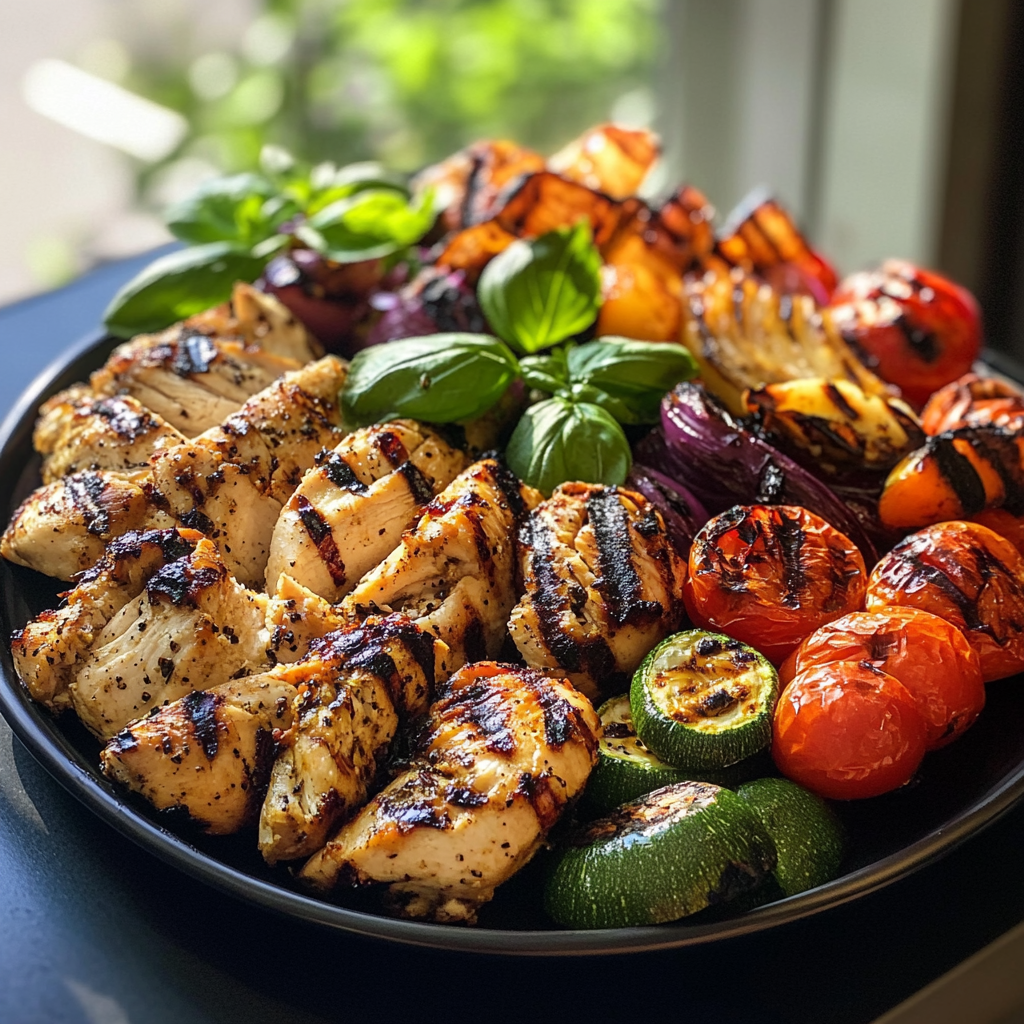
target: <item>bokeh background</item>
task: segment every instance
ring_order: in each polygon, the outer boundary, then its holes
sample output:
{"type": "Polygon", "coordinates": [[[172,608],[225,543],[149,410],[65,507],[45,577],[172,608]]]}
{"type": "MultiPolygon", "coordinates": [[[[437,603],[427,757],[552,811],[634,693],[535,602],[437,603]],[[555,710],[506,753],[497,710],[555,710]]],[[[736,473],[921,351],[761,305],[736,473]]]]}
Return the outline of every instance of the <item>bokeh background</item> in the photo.
{"type": "Polygon", "coordinates": [[[753,186],[766,185],[793,210],[809,234],[845,273],[894,254],[943,270],[970,287],[982,300],[989,343],[1024,356],[1024,124],[1024,5],[1008,0],[2,0],[0,11],[0,193],[4,198],[0,304],[63,284],[100,262],[140,252],[168,241],[159,211],[208,175],[252,167],[264,142],[277,143],[310,160],[377,160],[412,171],[481,136],[509,137],[550,153],[592,124],[609,119],[657,128],[666,156],[647,188],[653,195],[684,179],[702,189],[724,214],[753,186]]]}

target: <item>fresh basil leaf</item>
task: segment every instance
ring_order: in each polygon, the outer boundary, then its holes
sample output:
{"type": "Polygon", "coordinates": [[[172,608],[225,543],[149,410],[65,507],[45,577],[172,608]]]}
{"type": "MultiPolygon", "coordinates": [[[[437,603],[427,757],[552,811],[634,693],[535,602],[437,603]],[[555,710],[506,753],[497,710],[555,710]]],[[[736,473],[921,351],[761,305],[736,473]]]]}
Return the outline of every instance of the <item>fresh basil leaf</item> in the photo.
{"type": "Polygon", "coordinates": [[[559,484],[574,480],[611,485],[623,484],[631,464],[630,446],[621,427],[608,412],[594,404],[573,402],[561,397],[555,397],[527,408],[515,429],[505,452],[508,465],[521,479],[548,495],[559,484]]]}
{"type": "Polygon", "coordinates": [[[565,346],[542,355],[523,357],[520,361],[520,372],[526,386],[554,394],[569,385],[569,380],[565,346]]]}
{"type": "Polygon", "coordinates": [[[408,198],[410,194],[405,176],[388,170],[378,163],[366,161],[337,168],[330,163],[317,165],[310,174],[310,197],[305,211],[311,216],[334,202],[371,189],[395,191],[408,198]]]}
{"type": "Polygon", "coordinates": [[[574,402],[590,403],[599,406],[607,412],[617,421],[621,424],[634,424],[642,422],[625,402],[592,385],[576,383],[567,386],[559,390],[556,395],[574,402]]]}
{"type": "Polygon", "coordinates": [[[246,173],[213,179],[200,185],[191,195],[170,207],[166,214],[168,228],[178,238],[189,243],[200,244],[224,241],[245,245],[252,245],[275,233],[277,227],[299,210],[294,205],[282,204],[276,186],[262,174],[246,173]]]}
{"type": "Polygon", "coordinates": [[[215,242],[170,253],[152,262],[117,293],[104,313],[104,321],[111,334],[126,337],[161,329],[177,321],[229,300],[235,281],[253,282],[262,272],[267,259],[256,258],[246,251],[237,249],[227,242],[215,242]]]}
{"type": "Polygon", "coordinates": [[[697,365],[689,351],[681,345],[665,342],[650,342],[614,337],[605,337],[573,348],[566,354],[569,381],[574,385],[587,385],[603,392],[616,401],[616,405],[599,402],[623,423],[653,423],[658,421],[662,397],[679,382],[690,379],[698,373],[697,365]],[[621,408],[623,413],[615,412],[615,407],[621,408]]]}
{"type": "Polygon", "coordinates": [[[334,202],[312,216],[306,224],[297,229],[296,234],[308,244],[336,262],[347,263],[387,256],[416,242],[428,231],[434,220],[432,194],[426,193],[413,203],[408,202],[403,194],[395,190],[374,188],[334,202]]]}
{"type": "Polygon", "coordinates": [[[572,228],[560,229],[531,240],[517,240],[487,264],[479,280],[478,297],[484,313],[495,332],[519,352],[536,352],[569,338],[590,326],[596,318],[600,305],[600,276],[601,257],[592,241],[589,226],[584,222],[572,228]]]}
{"type": "Polygon", "coordinates": [[[450,333],[398,340],[364,349],[353,358],[340,397],[345,422],[353,426],[363,426],[395,416],[404,416],[432,422],[456,422],[481,416],[498,401],[518,374],[518,365],[514,355],[499,339],[485,335],[450,333]]]}

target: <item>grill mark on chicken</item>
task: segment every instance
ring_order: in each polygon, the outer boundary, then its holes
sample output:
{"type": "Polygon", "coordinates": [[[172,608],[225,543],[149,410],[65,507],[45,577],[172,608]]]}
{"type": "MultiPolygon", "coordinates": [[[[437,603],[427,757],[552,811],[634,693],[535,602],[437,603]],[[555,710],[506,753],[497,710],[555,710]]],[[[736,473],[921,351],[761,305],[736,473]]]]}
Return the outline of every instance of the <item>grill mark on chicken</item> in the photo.
{"type": "Polygon", "coordinates": [[[219,354],[217,347],[208,335],[192,330],[183,330],[173,351],[168,347],[167,353],[171,358],[170,366],[173,372],[180,377],[185,378],[193,374],[208,373],[211,365],[219,354]]]}
{"type": "Polygon", "coordinates": [[[137,410],[122,398],[113,397],[100,399],[91,404],[92,411],[104,419],[115,433],[130,441],[134,441],[139,437],[160,426],[157,420],[145,409],[137,410]]]}
{"type": "Polygon", "coordinates": [[[426,505],[434,498],[434,492],[432,486],[417,466],[410,461],[405,461],[397,466],[396,470],[406,481],[415,502],[419,505],[426,505]]]}
{"type": "Polygon", "coordinates": [[[208,761],[213,761],[217,754],[219,745],[217,723],[217,710],[223,699],[209,691],[194,691],[181,698],[181,707],[194,729],[195,735],[208,761]]]}
{"type": "Polygon", "coordinates": [[[545,771],[535,776],[528,772],[520,776],[517,792],[524,795],[536,814],[542,830],[546,832],[554,825],[560,816],[565,797],[560,797],[555,789],[553,776],[550,772],[545,771]]]}
{"type": "Polygon", "coordinates": [[[642,584],[633,561],[633,552],[629,534],[629,519],[615,489],[607,488],[590,495],[587,505],[588,513],[597,541],[600,578],[594,585],[607,604],[612,620],[619,626],[658,617],[663,612],[659,603],[642,599],[642,584]]]}
{"type": "Polygon", "coordinates": [[[175,606],[197,607],[200,593],[207,588],[215,586],[227,576],[227,569],[221,564],[216,566],[208,564],[195,567],[186,556],[160,568],[146,583],[146,593],[151,599],[166,598],[175,606]]]}
{"type": "Polygon", "coordinates": [[[386,790],[377,796],[375,801],[381,813],[394,822],[399,833],[408,833],[419,827],[427,827],[440,830],[449,830],[452,824],[450,816],[445,811],[445,780],[432,772],[424,770],[415,775],[412,786],[386,790]]]}
{"type": "Polygon", "coordinates": [[[446,701],[442,700],[435,708],[434,714],[441,726],[448,722],[456,722],[470,724],[476,727],[485,738],[486,749],[510,759],[516,752],[516,742],[512,729],[511,710],[503,694],[482,683],[464,688],[454,697],[446,701]]]}
{"type": "Polygon", "coordinates": [[[196,530],[211,538],[216,538],[216,530],[215,525],[211,519],[197,507],[193,507],[192,509],[179,515],[179,520],[185,527],[196,530]]]}
{"type": "Polygon", "coordinates": [[[66,484],[68,492],[74,505],[87,518],[86,527],[89,533],[98,536],[104,536],[110,529],[110,519],[109,510],[104,507],[103,500],[106,483],[100,475],[94,472],[83,472],[67,478],[66,484]]]}
{"type": "Polygon", "coordinates": [[[374,439],[374,445],[393,468],[397,468],[408,459],[409,455],[407,448],[399,437],[391,431],[380,431],[374,439]]]}
{"type": "Polygon", "coordinates": [[[343,587],[347,578],[346,570],[329,525],[325,519],[313,505],[303,495],[299,495],[296,500],[297,511],[304,528],[316,547],[319,555],[336,586],[343,587]]]}
{"type": "Polygon", "coordinates": [[[316,457],[315,466],[323,468],[329,480],[339,488],[358,494],[365,494],[369,488],[359,480],[354,471],[344,459],[334,451],[325,449],[316,457]]]}
{"type": "MultiPolygon", "coordinates": [[[[562,581],[557,571],[555,554],[550,533],[541,519],[537,516],[524,525],[523,531],[529,538],[526,542],[531,549],[531,567],[536,583],[533,601],[537,609],[537,621],[544,644],[562,667],[571,672],[585,672],[597,679],[608,674],[614,669],[614,658],[604,636],[593,636],[581,641],[562,628],[561,619],[563,602],[560,591],[562,581]]],[[[580,587],[582,604],[586,603],[586,592],[580,587]]]]}
{"type": "Polygon", "coordinates": [[[521,483],[514,473],[509,469],[502,457],[498,456],[488,456],[492,461],[492,476],[514,518],[518,521],[526,516],[530,509],[524,500],[521,488],[521,483]]]}

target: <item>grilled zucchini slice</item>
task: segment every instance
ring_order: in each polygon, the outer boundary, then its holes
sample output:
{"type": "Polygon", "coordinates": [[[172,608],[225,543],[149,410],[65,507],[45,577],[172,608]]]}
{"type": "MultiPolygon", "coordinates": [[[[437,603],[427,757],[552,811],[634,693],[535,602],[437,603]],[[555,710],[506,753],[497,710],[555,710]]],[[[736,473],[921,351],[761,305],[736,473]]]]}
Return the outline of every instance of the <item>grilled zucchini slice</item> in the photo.
{"type": "Polygon", "coordinates": [[[736,794],[746,802],[773,840],[778,855],[774,876],[784,896],[792,896],[823,884],[838,876],[845,846],[844,829],[835,814],[821,798],[789,780],[778,778],[763,778],[741,785],[736,794]]]}
{"type": "Polygon", "coordinates": [[[746,803],[731,791],[703,782],[683,782],[657,790],[572,833],[554,861],[546,881],[544,900],[548,914],[561,925],[572,928],[628,927],[672,921],[743,894],[757,887],[772,872],[776,859],[773,841],[746,803]]]}
{"type": "Polygon", "coordinates": [[[693,629],[668,638],[653,649],[634,675],[630,693],[631,711],[637,734],[646,746],[662,760],[678,768],[695,771],[716,770],[745,759],[770,744],[773,712],[779,693],[777,673],[765,657],[747,645],[723,635],[693,629]]]}

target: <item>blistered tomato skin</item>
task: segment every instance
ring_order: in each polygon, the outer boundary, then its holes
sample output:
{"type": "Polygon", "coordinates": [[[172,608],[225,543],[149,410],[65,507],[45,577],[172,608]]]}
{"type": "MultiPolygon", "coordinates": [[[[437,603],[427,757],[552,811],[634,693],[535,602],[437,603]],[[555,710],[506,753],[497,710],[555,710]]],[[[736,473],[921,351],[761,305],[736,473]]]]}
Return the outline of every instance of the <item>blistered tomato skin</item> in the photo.
{"type": "Polygon", "coordinates": [[[778,665],[803,639],[821,625],[862,607],[867,574],[860,551],[846,536],[819,517],[799,506],[736,506],[710,520],[695,538],[689,557],[689,576],[683,596],[693,624],[727,634],[755,648],[778,665]]]}
{"type": "Polygon", "coordinates": [[[970,292],[938,274],[921,269],[908,261],[887,259],[880,269],[853,274],[842,282],[834,294],[830,310],[832,319],[848,342],[861,351],[871,366],[882,378],[899,387],[904,397],[920,406],[935,391],[969,371],[980,350],[981,324],[978,306],[970,292]]]}
{"type": "Polygon", "coordinates": [[[863,662],[840,662],[809,670],[797,676],[785,690],[776,708],[774,723],[773,758],[782,774],[822,797],[843,800],[870,798],[898,788],[913,778],[926,750],[926,726],[909,691],[893,677],[863,662]]]}
{"type": "Polygon", "coordinates": [[[1009,541],[977,522],[951,521],[928,527],[902,540],[874,569],[867,585],[866,606],[869,611],[892,605],[919,608],[942,617],[961,630],[978,656],[986,683],[1024,671],[1024,558],[1009,541]]]}
{"type": "Polygon", "coordinates": [[[960,735],[974,722],[984,706],[985,691],[979,658],[958,627],[935,615],[915,608],[882,607],[874,611],[852,613],[822,627],[805,640],[780,668],[780,680],[784,686],[795,677],[815,668],[846,661],[866,662],[900,681],[915,700],[926,726],[926,746],[929,751],[946,745],[960,735]]]}
{"type": "Polygon", "coordinates": [[[1024,391],[1009,382],[992,378],[982,378],[973,373],[969,373],[936,392],[930,397],[921,414],[921,424],[926,434],[935,435],[959,428],[975,426],[993,426],[1017,429],[1024,427],[1024,391]]]}

